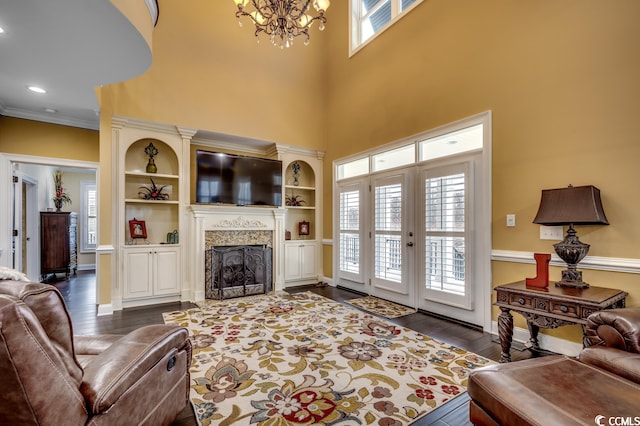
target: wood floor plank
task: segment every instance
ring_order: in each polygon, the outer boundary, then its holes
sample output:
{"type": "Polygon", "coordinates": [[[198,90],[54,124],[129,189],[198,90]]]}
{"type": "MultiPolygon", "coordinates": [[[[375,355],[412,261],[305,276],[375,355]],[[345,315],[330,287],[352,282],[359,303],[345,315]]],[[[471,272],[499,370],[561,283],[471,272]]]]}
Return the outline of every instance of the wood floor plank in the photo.
{"type": "MultiPolygon", "coordinates": [[[[162,313],[193,308],[193,304],[179,302],[124,309],[107,316],[97,316],[95,277],[94,271],[79,271],[77,275],[66,280],[53,283],[62,293],[70,313],[75,334],[125,334],[147,324],[163,324],[162,313]]],[[[436,339],[441,340],[490,359],[498,361],[500,357],[500,345],[492,340],[492,336],[476,329],[424,313],[420,312],[389,320],[397,325],[409,328],[436,339]]],[[[472,426],[468,419],[468,397],[465,393],[433,411],[413,424],[417,426],[438,425],[472,426]]],[[[361,296],[350,291],[329,286],[305,286],[286,289],[291,292],[311,291],[339,302],[361,296]]],[[[192,426],[197,425],[190,403],[172,424],[176,426],[192,426]]],[[[515,361],[536,356],[529,351],[512,351],[512,359],[515,361]]]]}

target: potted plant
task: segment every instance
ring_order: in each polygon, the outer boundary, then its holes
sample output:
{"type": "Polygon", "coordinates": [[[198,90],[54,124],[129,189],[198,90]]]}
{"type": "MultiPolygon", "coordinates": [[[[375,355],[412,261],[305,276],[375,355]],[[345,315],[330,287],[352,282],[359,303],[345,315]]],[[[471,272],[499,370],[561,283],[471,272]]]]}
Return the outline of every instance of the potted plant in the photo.
{"type": "Polygon", "coordinates": [[[71,204],[71,200],[68,193],[64,189],[62,180],[63,172],[59,170],[56,170],[53,175],[54,181],[55,194],[52,199],[56,208],[56,212],[60,212],[62,208],[65,203],[71,204]]]}

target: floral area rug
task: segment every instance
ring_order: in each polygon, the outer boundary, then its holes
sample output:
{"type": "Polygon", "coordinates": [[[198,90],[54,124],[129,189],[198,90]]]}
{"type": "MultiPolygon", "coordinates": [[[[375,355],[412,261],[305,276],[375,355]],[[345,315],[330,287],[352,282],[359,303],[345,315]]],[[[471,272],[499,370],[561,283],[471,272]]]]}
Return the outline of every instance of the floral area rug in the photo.
{"type": "Polygon", "coordinates": [[[165,323],[177,324],[188,328],[193,345],[190,398],[200,425],[251,425],[270,426],[293,425],[382,425],[397,426],[410,424],[435,408],[466,391],[468,371],[495,362],[310,292],[305,293],[269,295],[220,301],[189,310],[163,313],[165,323]]]}
{"type": "Polygon", "coordinates": [[[345,302],[364,310],[389,319],[396,318],[410,314],[415,313],[417,310],[372,296],[367,296],[365,297],[347,300],[345,302]]]}

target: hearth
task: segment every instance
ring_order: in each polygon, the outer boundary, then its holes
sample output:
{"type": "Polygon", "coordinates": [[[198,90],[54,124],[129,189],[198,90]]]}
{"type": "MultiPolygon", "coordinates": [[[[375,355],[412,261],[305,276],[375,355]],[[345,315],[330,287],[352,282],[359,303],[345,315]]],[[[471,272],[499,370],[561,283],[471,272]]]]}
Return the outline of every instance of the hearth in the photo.
{"type": "Polygon", "coordinates": [[[238,246],[216,246],[208,248],[205,253],[205,298],[210,299],[216,299],[220,300],[251,295],[267,293],[271,291],[272,263],[272,249],[265,245],[240,245],[238,246]]]}

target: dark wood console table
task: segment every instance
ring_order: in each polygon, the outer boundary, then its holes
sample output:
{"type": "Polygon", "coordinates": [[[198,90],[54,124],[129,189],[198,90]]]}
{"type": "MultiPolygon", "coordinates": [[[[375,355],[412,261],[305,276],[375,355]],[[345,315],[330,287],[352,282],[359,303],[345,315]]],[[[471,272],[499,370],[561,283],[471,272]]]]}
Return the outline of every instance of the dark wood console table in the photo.
{"type": "MultiPolygon", "coordinates": [[[[498,329],[502,352],[500,362],[511,362],[510,350],[513,336],[513,318],[510,312],[512,310],[524,316],[527,321],[530,334],[530,345],[534,350],[539,349],[538,338],[539,328],[556,328],[560,326],[575,324],[582,325],[584,335],[587,317],[592,313],[604,309],[625,307],[625,300],[627,293],[621,290],[591,286],[585,289],[558,287],[551,283],[548,288],[527,287],[524,280],[499,286],[495,288],[497,292],[497,300],[495,304],[501,311],[498,317],[498,329]]],[[[585,334],[584,345],[588,345],[585,334]]]]}

